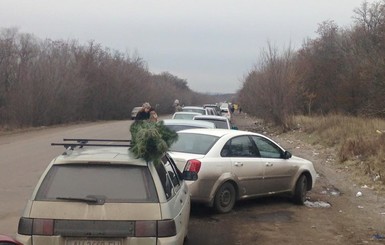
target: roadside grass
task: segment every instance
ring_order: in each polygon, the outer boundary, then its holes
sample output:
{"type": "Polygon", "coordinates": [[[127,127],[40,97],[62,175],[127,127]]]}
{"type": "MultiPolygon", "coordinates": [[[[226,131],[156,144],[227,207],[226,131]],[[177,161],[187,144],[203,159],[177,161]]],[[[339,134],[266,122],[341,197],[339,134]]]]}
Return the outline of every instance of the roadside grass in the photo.
{"type": "Polygon", "coordinates": [[[338,163],[351,169],[356,178],[364,184],[369,180],[375,181],[378,184],[382,185],[381,189],[385,187],[385,120],[381,119],[363,118],[352,117],[337,115],[332,115],[328,116],[319,116],[315,117],[297,116],[292,119],[298,129],[311,137],[307,137],[308,143],[314,144],[318,144],[337,149],[338,163]]]}

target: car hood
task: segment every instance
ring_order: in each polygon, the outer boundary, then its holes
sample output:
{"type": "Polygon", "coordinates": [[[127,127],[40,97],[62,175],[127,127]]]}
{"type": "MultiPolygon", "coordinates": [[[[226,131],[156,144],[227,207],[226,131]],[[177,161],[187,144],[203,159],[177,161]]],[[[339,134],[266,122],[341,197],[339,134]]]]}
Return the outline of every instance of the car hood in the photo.
{"type": "Polygon", "coordinates": [[[204,155],[200,154],[196,154],[180,152],[170,151],[169,154],[174,161],[180,171],[183,171],[187,160],[194,159],[199,159],[204,158],[204,155]]]}

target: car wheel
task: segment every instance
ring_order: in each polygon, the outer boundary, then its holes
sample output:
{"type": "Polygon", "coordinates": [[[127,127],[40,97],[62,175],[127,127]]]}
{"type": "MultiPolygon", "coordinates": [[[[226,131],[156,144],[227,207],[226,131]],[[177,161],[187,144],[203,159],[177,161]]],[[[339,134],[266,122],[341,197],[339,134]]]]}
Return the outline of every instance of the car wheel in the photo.
{"type": "Polygon", "coordinates": [[[307,186],[307,179],[305,175],[301,175],[299,179],[297,181],[293,198],[294,203],[301,205],[303,205],[306,200],[307,186]]]}
{"type": "Polygon", "coordinates": [[[183,245],[188,245],[189,243],[189,238],[187,234],[184,238],[183,245]]]}
{"type": "Polygon", "coordinates": [[[214,207],[217,212],[222,213],[226,213],[231,211],[234,206],[235,202],[235,190],[234,185],[228,182],[226,182],[219,188],[214,198],[214,207]]]}

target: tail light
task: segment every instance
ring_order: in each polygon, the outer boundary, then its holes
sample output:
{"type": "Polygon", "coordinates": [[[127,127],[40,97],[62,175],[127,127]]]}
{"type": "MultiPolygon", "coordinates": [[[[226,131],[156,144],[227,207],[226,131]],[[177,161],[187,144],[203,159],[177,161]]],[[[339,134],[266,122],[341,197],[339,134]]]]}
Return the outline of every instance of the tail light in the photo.
{"type": "Polygon", "coordinates": [[[136,221],[135,224],[135,236],[140,237],[155,237],[157,232],[156,221],[136,221]]]}
{"type": "Polygon", "coordinates": [[[175,221],[173,220],[164,220],[162,221],[158,221],[158,237],[166,237],[175,236],[176,234],[176,228],[175,221]]]}
{"type": "Polygon", "coordinates": [[[159,221],[136,221],[135,226],[135,236],[138,237],[166,237],[175,236],[176,234],[176,225],[174,220],[163,220],[159,221]]]}
{"type": "MultiPolygon", "coordinates": [[[[171,220],[149,221],[135,221],[135,237],[168,237],[176,235],[176,226],[175,221],[170,219],[171,220]]],[[[22,217],[19,221],[18,230],[18,234],[25,235],[35,235],[50,236],[54,235],[54,219],[40,219],[26,218],[22,217]]]]}
{"type": "Polygon", "coordinates": [[[19,221],[18,229],[18,233],[24,235],[41,235],[50,236],[54,234],[54,220],[50,219],[34,219],[21,217],[19,221]]]}
{"type": "Polygon", "coordinates": [[[201,167],[201,163],[200,161],[195,159],[190,159],[192,160],[188,160],[187,162],[184,170],[187,171],[195,172],[197,173],[199,172],[201,167]]]}

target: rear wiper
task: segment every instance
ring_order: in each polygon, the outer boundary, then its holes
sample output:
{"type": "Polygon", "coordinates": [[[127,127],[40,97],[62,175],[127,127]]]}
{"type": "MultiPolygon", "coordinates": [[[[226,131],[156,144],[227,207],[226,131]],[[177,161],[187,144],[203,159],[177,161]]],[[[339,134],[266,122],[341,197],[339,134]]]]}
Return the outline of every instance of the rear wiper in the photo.
{"type": "Polygon", "coordinates": [[[99,205],[103,205],[105,202],[106,197],[104,196],[89,195],[83,198],[79,197],[56,197],[57,200],[63,200],[74,201],[85,202],[89,204],[99,205]]]}

